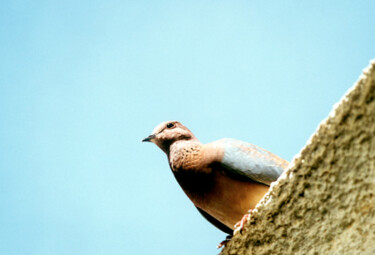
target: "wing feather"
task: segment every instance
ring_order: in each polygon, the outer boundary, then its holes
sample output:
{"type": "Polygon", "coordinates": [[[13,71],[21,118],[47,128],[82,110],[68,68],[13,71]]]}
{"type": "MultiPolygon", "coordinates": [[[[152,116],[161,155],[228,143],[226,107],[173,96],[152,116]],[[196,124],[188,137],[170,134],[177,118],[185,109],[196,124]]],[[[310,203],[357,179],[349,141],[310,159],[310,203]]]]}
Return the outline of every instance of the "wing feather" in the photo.
{"type": "Polygon", "coordinates": [[[269,185],[274,181],[276,181],[289,164],[288,162],[273,154],[255,145],[233,139],[223,139],[216,142],[216,146],[220,146],[224,153],[220,163],[229,171],[233,174],[244,176],[258,182],[269,185]]]}

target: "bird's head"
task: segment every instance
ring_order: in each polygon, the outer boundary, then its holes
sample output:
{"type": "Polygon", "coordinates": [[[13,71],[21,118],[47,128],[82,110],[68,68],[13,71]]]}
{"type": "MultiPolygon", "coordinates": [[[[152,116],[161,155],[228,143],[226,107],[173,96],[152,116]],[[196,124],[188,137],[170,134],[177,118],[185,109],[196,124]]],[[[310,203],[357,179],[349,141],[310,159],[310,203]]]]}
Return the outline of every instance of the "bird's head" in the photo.
{"type": "Polygon", "coordinates": [[[168,153],[171,144],[177,141],[182,141],[197,140],[193,133],[186,127],[177,121],[166,121],[156,126],[151,135],[143,139],[142,142],[151,142],[155,144],[166,153],[168,153]]]}

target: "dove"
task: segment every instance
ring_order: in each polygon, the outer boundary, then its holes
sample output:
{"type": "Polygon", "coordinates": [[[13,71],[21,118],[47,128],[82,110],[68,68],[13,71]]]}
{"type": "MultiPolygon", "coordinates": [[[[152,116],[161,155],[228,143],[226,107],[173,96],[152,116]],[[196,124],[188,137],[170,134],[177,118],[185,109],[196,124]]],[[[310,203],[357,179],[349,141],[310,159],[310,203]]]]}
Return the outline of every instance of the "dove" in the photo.
{"type": "Polygon", "coordinates": [[[237,140],[226,138],[206,144],[202,144],[187,127],[177,121],[168,121],[160,124],[153,130],[152,134],[142,140],[144,142],[151,142],[158,146],[167,156],[170,168],[180,186],[204,218],[222,231],[231,235],[239,222],[243,221],[246,214],[255,207],[269,189],[270,184],[278,179],[289,163],[283,159],[255,145],[237,140]]]}

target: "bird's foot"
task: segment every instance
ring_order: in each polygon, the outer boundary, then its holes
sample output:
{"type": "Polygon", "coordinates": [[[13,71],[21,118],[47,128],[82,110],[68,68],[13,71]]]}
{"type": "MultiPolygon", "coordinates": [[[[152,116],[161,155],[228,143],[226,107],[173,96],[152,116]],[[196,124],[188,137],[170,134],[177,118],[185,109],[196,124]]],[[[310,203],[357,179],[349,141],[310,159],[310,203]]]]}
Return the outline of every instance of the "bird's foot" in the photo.
{"type": "Polygon", "coordinates": [[[232,239],[232,235],[228,235],[225,240],[224,240],[217,245],[218,250],[219,249],[223,247],[232,239]]]}
{"type": "MultiPolygon", "coordinates": [[[[244,215],[241,220],[234,225],[235,231],[234,229],[234,233],[235,235],[238,231],[241,235],[242,233],[242,231],[250,216],[250,214],[248,213],[244,215]]],[[[251,211],[250,209],[249,213],[251,211]]]]}
{"type": "MultiPolygon", "coordinates": [[[[249,219],[251,210],[250,209],[249,213],[245,214],[240,221],[235,224],[234,227],[235,229],[233,235],[239,232],[242,234],[242,229],[243,231],[244,226],[248,220],[249,219]]],[[[233,236],[232,235],[228,235],[225,240],[219,243],[217,247],[219,249],[223,247],[231,240],[233,236]]]]}

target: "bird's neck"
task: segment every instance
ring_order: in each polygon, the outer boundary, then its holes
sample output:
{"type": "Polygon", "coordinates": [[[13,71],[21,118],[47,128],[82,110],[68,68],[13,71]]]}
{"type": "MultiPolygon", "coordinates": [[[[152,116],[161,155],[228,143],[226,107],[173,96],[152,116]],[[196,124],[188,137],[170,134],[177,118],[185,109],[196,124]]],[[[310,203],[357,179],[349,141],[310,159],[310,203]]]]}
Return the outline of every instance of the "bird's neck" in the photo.
{"type": "Polygon", "coordinates": [[[180,169],[190,169],[195,168],[194,162],[198,162],[200,157],[202,153],[202,144],[196,139],[192,140],[180,140],[175,142],[171,144],[169,149],[168,156],[169,161],[172,171],[177,171],[180,169]]]}
{"type": "Polygon", "coordinates": [[[198,141],[179,141],[179,142],[172,144],[169,155],[169,164],[176,179],[189,198],[195,203],[202,200],[212,188],[214,184],[213,181],[213,174],[212,170],[204,159],[205,153],[205,146],[198,141]]]}

